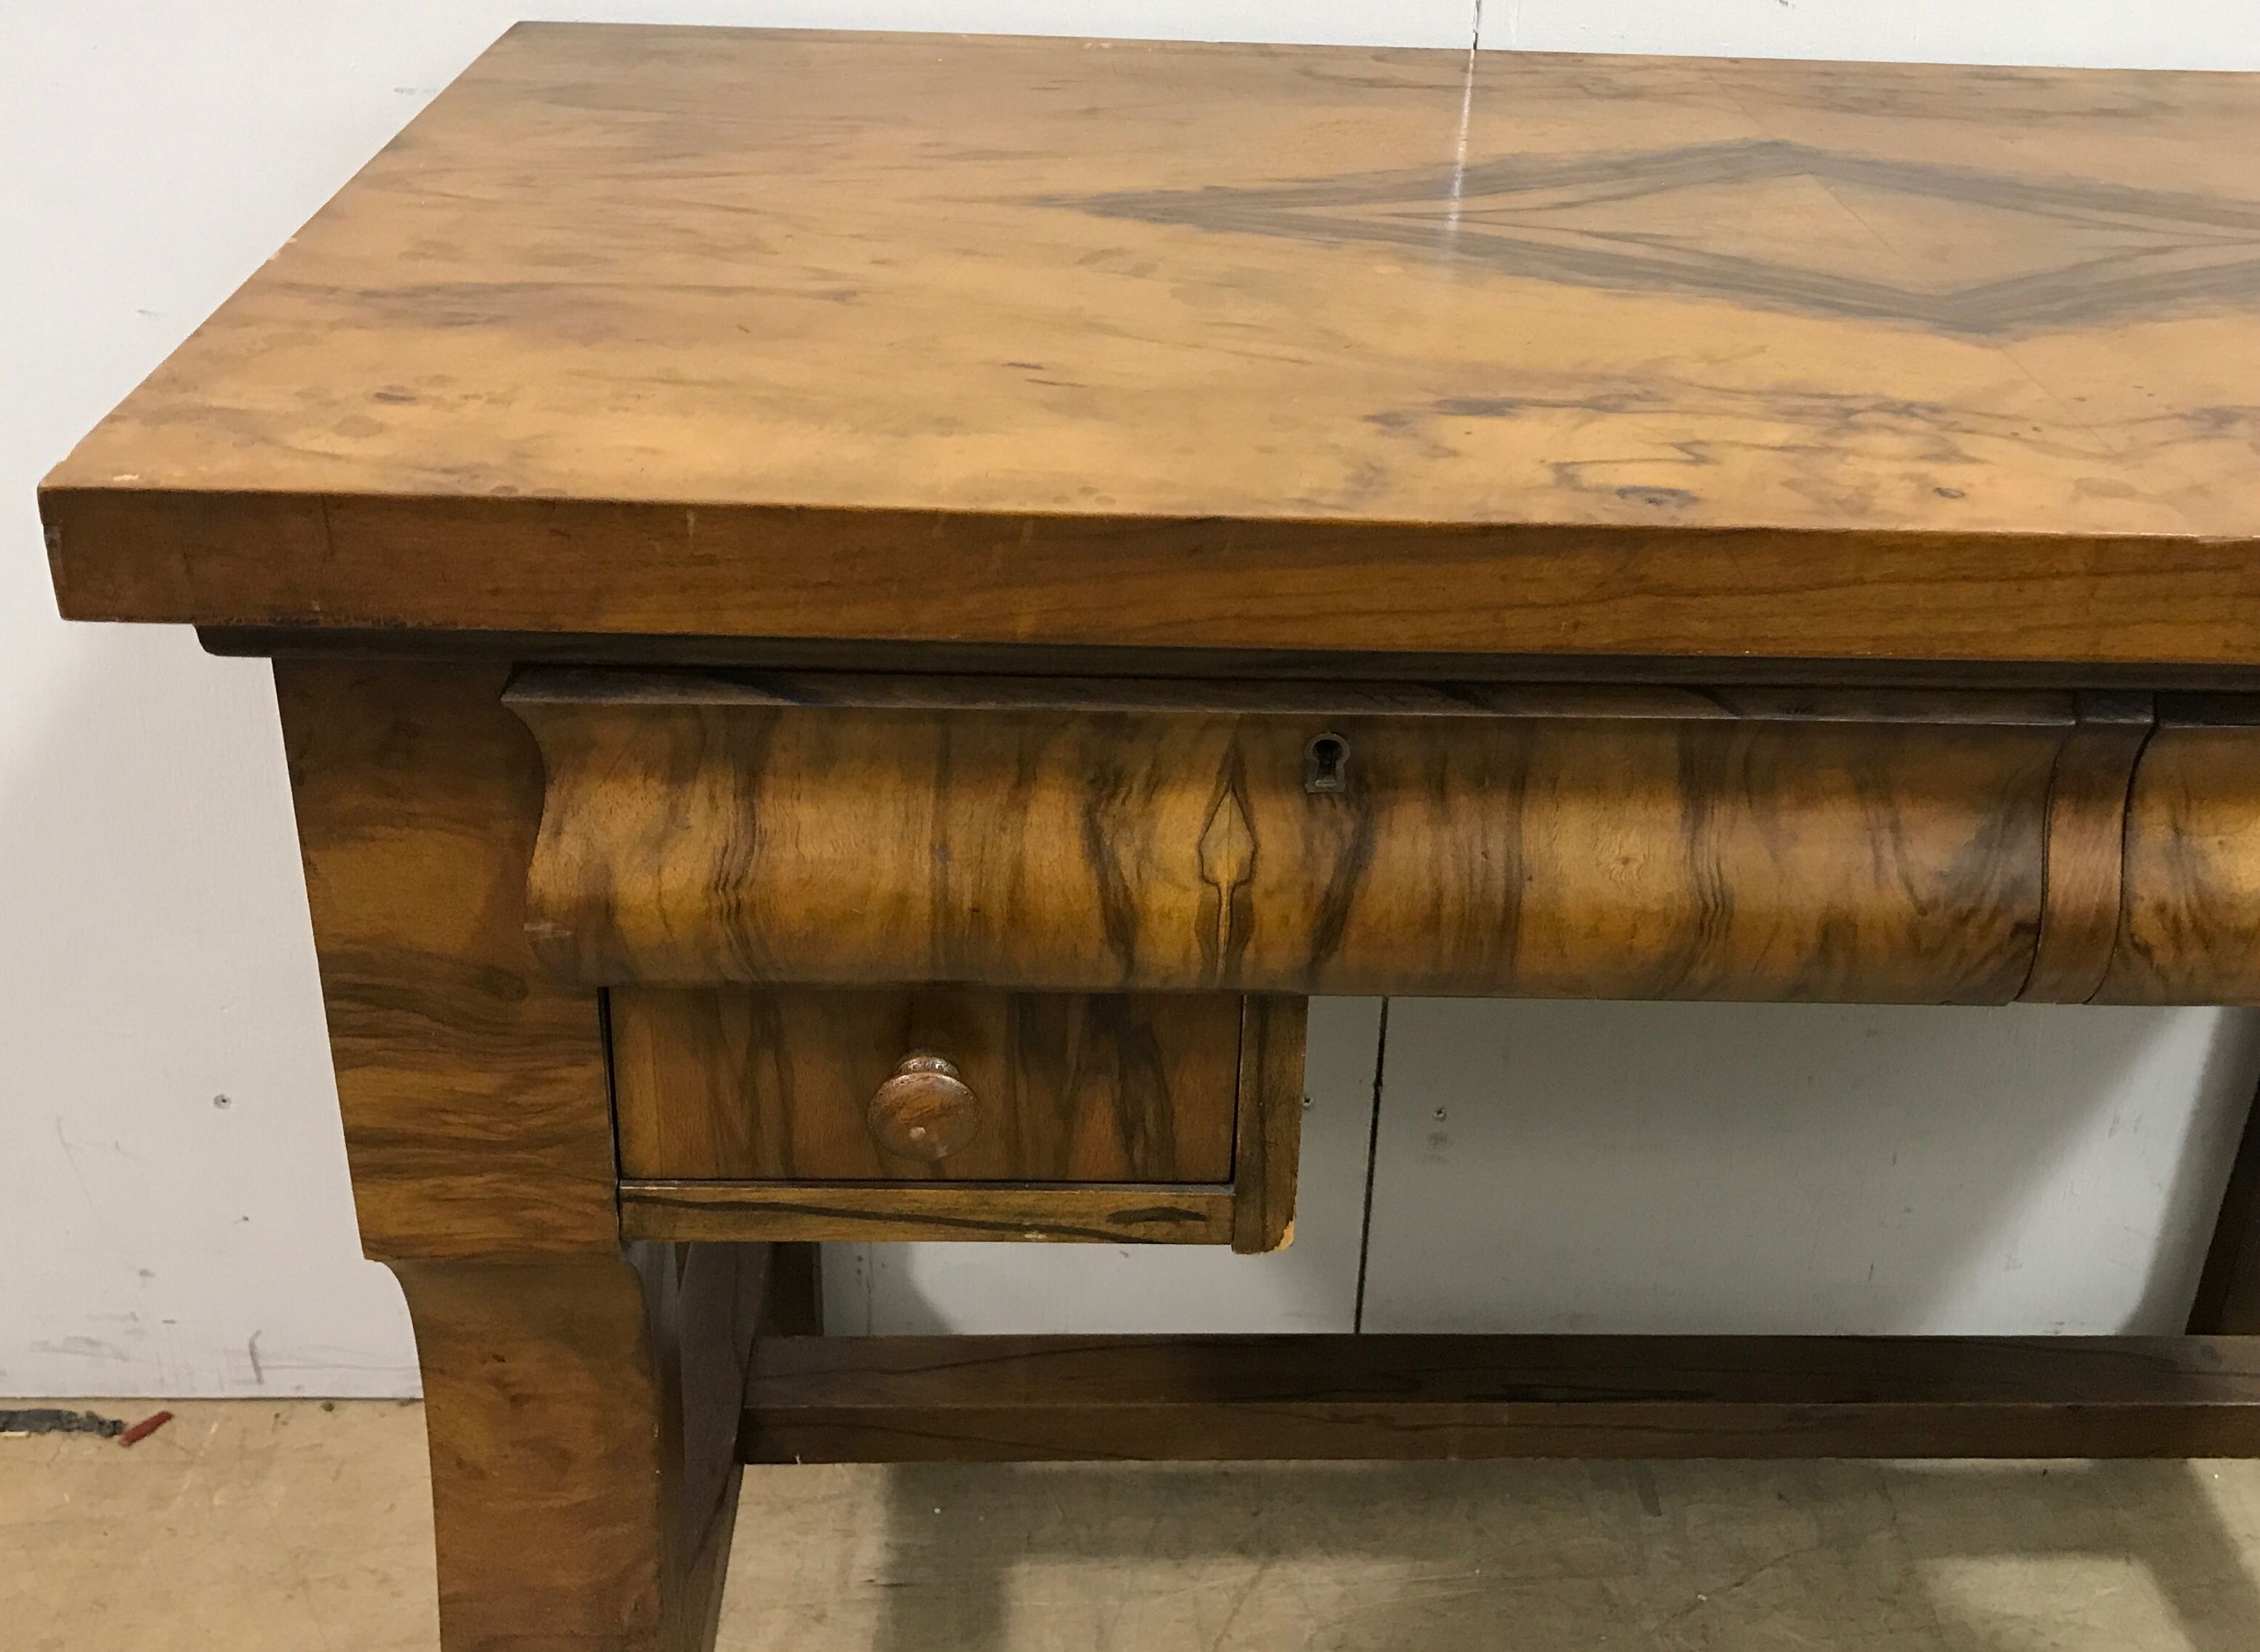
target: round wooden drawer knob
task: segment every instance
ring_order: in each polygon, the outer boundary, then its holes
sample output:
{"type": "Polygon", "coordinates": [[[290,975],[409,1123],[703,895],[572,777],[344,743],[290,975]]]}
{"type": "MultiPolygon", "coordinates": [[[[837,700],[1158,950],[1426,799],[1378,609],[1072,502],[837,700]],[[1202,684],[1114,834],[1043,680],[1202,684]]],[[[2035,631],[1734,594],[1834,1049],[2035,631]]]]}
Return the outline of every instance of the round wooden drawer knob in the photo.
{"type": "Polygon", "coordinates": [[[963,1148],[979,1132],[982,1102],[949,1060],[923,1050],[906,1056],[874,1094],[868,1112],[869,1126],[883,1151],[901,1158],[931,1162],[940,1161],[963,1148]]]}

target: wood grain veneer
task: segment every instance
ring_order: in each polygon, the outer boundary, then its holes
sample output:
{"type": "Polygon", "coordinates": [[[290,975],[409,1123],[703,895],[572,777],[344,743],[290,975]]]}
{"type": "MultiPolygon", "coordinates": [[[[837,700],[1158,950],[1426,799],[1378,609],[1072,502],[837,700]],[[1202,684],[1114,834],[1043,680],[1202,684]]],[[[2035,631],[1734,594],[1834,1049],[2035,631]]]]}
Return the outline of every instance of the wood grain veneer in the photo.
{"type": "Polygon", "coordinates": [[[597,996],[554,981],[537,966],[525,938],[525,875],[541,808],[540,754],[499,700],[504,673],[490,666],[293,661],[275,664],[275,681],[362,1245],[379,1259],[615,1253],[613,1129],[597,996]]]}
{"type": "Polygon", "coordinates": [[[1243,1000],[1232,1243],[1242,1254],[1265,1254],[1291,1243],[1296,1200],[1304,1098],[1308,1006],[1305,998],[1253,994],[1243,1000]]]}
{"type": "Polygon", "coordinates": [[[1235,996],[1091,997],[963,990],[619,988],[610,995],[621,1173],[630,1178],[669,1179],[1223,1184],[1233,1180],[1235,1105],[1241,1064],[1241,1005],[1235,996]],[[887,1153],[867,1117],[871,1098],[905,1054],[926,1048],[948,1057],[974,1092],[979,1124],[963,1147],[936,1161],[887,1153]]]}
{"type": "Polygon", "coordinates": [[[1284,996],[1064,997],[982,992],[635,989],[614,992],[622,1163],[619,1212],[626,1237],[680,1241],[972,1240],[1224,1244],[1248,1255],[1273,1251],[1291,1241],[1302,1115],[1306,1002],[1284,996]],[[921,1042],[956,1048],[994,1115],[986,1132],[939,1162],[891,1158],[875,1146],[862,1087],[890,1070],[909,1026],[921,1042]]]}
{"type": "Polygon", "coordinates": [[[2250,363],[2260,355],[2260,90],[2249,76],[838,34],[531,25],[514,29],[428,109],[49,477],[41,503],[67,614],[203,623],[1064,645],[2251,666],[2260,662],[2260,503],[2250,363]]]}
{"type": "Polygon", "coordinates": [[[1340,694],[1223,688],[1205,705],[1198,686],[1009,685],[652,680],[604,674],[526,680],[511,697],[542,745],[550,785],[528,887],[533,947],[554,969],[588,982],[963,981],[1065,990],[1506,993],[1527,996],[2003,1002],[2027,988],[2041,922],[2052,775],[2078,716],[2068,697],[1713,696],[1637,689],[1557,693],[1379,688],[1340,694]],[[1325,737],[1346,742],[1341,790],[1312,790],[1309,753],[1325,737]]]}
{"type": "Polygon", "coordinates": [[[2143,750],[2126,813],[2124,888],[2117,943],[2097,998],[2104,1002],[2254,1002],[2260,999],[2260,726],[2162,726],[2143,750]]]}
{"type": "Polygon", "coordinates": [[[769,1257],[762,1248],[652,1246],[609,1259],[534,1262],[396,1262],[417,1332],[433,1487],[441,1634],[448,1652],[523,1652],[538,1645],[591,1652],[710,1652],[738,1494],[733,1439],[769,1257]]]}

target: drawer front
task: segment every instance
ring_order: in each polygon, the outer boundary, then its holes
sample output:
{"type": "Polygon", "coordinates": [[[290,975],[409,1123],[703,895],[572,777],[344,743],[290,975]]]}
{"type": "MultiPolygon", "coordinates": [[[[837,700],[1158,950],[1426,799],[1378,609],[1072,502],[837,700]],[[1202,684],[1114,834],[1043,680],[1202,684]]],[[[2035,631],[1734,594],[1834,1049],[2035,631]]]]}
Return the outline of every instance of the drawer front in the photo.
{"type": "Polygon", "coordinates": [[[2148,707],[2086,709],[2070,696],[1580,690],[683,677],[529,673],[511,697],[542,746],[549,786],[528,889],[533,947],[554,969],[596,983],[967,982],[1017,990],[1992,1002],[2092,992],[2118,910],[2117,827],[2148,707]]]}
{"type": "Polygon", "coordinates": [[[943,988],[882,990],[619,987],[610,995],[621,1169],[627,1178],[766,1182],[915,1182],[1225,1184],[1233,1179],[1235,1109],[1241,1059],[1241,1000],[1235,995],[1069,995],[943,988]]]}

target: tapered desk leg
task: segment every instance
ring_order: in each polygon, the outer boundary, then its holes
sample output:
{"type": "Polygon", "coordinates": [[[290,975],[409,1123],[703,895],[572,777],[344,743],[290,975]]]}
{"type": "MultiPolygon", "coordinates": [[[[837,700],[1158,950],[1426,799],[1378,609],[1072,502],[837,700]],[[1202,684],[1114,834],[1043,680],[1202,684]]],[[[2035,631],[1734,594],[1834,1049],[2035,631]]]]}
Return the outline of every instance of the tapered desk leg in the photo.
{"type": "Polygon", "coordinates": [[[276,677],[363,1246],[400,1277],[412,1313],[426,1384],[445,1652],[685,1652],[711,1644],[734,1505],[734,1451],[747,1358],[772,1261],[800,1332],[812,1310],[811,1257],[756,1246],[622,1246],[599,996],[542,976],[526,947],[523,888],[541,807],[540,755],[501,700],[501,668],[280,661],[276,677]]]}
{"type": "Polygon", "coordinates": [[[442,1647],[448,1652],[701,1652],[712,1645],[736,1499],[735,1430],[768,1256],[761,1247],[639,1247],[614,1261],[393,1263],[411,1305],[424,1376],[435,1514],[442,1647]]]}

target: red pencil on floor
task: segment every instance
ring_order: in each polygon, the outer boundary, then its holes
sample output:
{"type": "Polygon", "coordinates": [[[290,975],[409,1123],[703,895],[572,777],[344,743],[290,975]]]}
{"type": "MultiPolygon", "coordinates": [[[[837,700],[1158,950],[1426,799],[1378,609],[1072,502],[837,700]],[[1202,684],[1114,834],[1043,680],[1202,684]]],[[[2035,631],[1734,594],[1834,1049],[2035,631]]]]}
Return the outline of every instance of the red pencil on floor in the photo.
{"type": "Polygon", "coordinates": [[[120,1447],[132,1447],[160,1429],[173,1418],[174,1413],[168,1410],[161,1410],[129,1428],[118,1437],[120,1447]]]}

